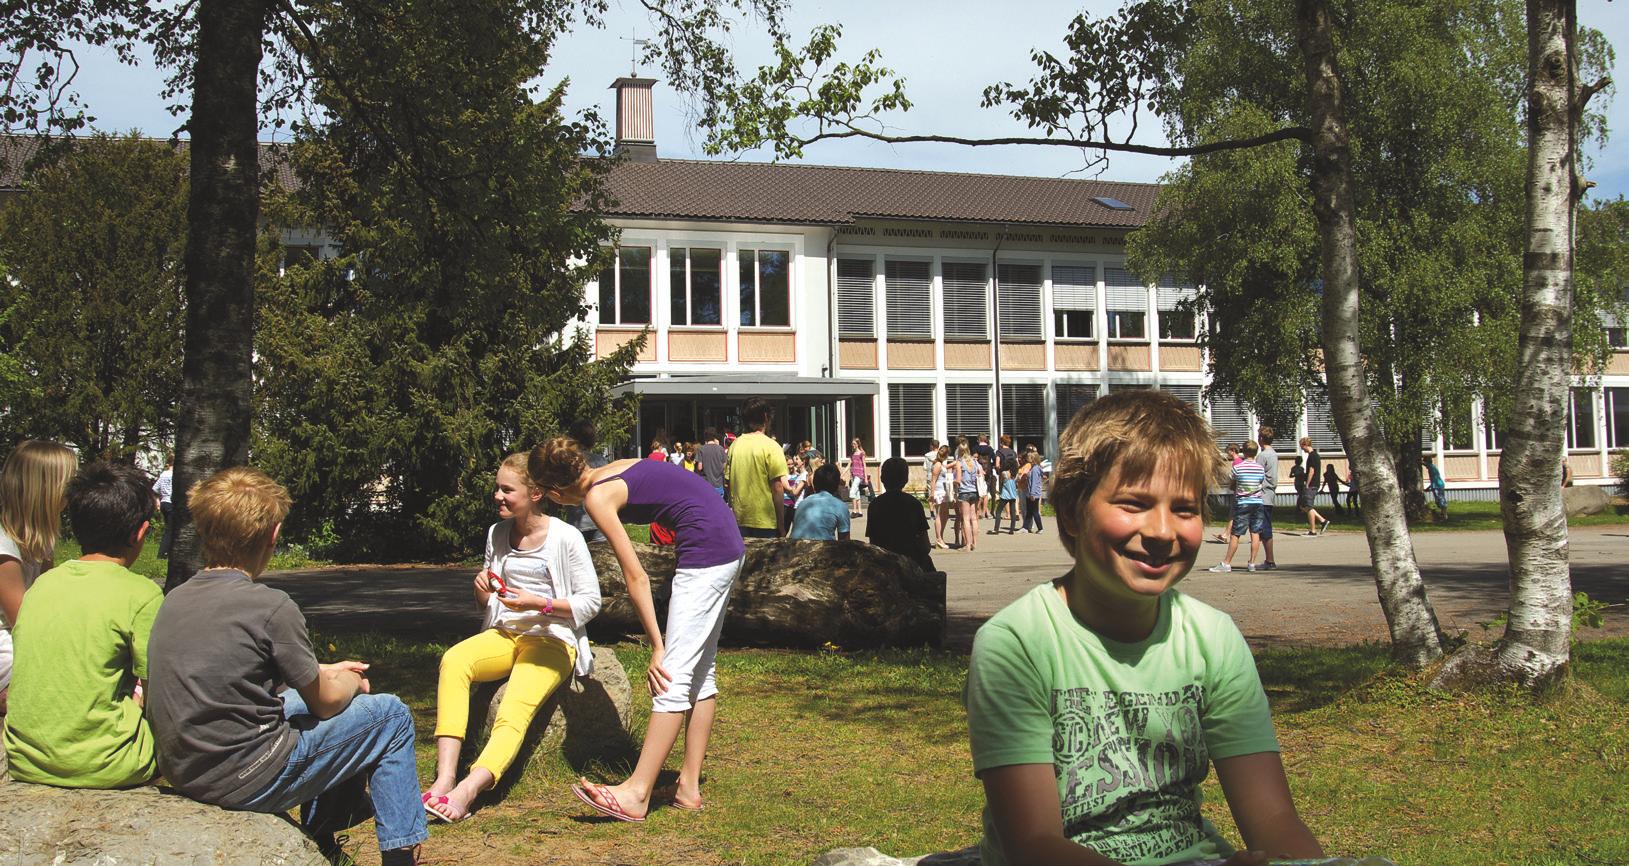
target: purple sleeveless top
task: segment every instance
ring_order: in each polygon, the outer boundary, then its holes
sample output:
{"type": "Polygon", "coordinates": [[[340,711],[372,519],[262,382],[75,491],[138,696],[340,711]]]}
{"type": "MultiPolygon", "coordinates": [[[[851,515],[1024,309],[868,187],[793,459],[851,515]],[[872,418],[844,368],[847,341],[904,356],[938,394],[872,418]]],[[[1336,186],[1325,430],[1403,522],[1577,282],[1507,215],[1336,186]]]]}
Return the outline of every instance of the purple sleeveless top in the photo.
{"type": "Polygon", "coordinates": [[[639,524],[660,523],[674,531],[677,568],[704,568],[733,562],[744,556],[744,544],[731,509],[703,476],[667,462],[641,460],[628,467],[619,475],[600,480],[595,486],[619,477],[628,488],[628,500],[619,513],[624,522],[639,524]]]}

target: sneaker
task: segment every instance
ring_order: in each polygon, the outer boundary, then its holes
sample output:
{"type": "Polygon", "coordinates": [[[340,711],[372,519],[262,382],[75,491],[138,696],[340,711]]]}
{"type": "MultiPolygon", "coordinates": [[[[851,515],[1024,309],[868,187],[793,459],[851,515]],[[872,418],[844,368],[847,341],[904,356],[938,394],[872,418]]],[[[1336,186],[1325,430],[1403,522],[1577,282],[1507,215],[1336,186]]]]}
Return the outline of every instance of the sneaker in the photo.
{"type": "Polygon", "coordinates": [[[1247,565],[1247,571],[1254,572],[1261,568],[1255,563],[1251,563],[1247,565]]]}
{"type": "Polygon", "coordinates": [[[1258,566],[1253,566],[1252,570],[1260,570],[1267,571],[1279,569],[1276,563],[1270,561],[1262,563],[1258,566]]]}
{"type": "Polygon", "coordinates": [[[1207,571],[1217,573],[1223,573],[1230,572],[1233,570],[1231,565],[1225,562],[1221,562],[1207,569],[1207,571]]]}

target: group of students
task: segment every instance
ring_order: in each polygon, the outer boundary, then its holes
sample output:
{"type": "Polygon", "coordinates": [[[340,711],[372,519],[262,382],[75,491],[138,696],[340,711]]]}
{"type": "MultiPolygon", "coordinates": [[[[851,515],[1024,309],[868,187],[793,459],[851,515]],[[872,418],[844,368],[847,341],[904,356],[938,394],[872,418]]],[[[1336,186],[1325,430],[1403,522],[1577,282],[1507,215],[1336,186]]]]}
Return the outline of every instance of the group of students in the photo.
{"type": "Polygon", "coordinates": [[[1013,449],[1012,436],[1001,435],[999,448],[990,448],[987,435],[980,435],[976,446],[963,436],[943,445],[932,439],[923,460],[929,495],[935,514],[933,547],[975,551],[980,521],[993,515],[995,523],[989,534],[1001,534],[1003,517],[1009,519],[1007,535],[1018,531],[1018,507],[1022,501],[1024,532],[1043,532],[1041,504],[1045,489],[1044,463],[1036,445],[1030,444],[1022,455],[1013,449]],[[946,540],[946,526],[952,529],[951,541],[946,540]]]}
{"type": "Polygon", "coordinates": [[[162,779],[188,797],[227,808],[278,813],[300,807],[302,827],[327,851],[335,850],[335,832],[373,817],[383,864],[416,863],[428,819],[461,821],[477,796],[505,774],[539,706],[563,683],[593,667],[584,627],[601,608],[599,583],[581,531],[545,513],[544,502],[583,508],[609,541],[653,652],[645,678],[654,705],[639,763],[626,781],[613,787],[579,780],[572,792],[598,813],[639,822],[652,805],[657,777],[681,730],[687,732],[682,769],[667,803],[700,810],[702,763],[716,711],[715,662],[724,609],[745,550],[738,534],[715,530],[732,519],[729,508],[702,477],[667,463],[627,459],[592,468],[578,442],[562,436],[504,460],[495,474],[493,498],[500,520],[489,528],[483,567],[473,580],[474,601],[487,612],[481,631],[446,651],[439,672],[436,779],[422,790],[415,765],[413,717],[399,698],[371,693],[366,662],[318,663],[302,613],[285,593],[256,582],[269,561],[292,502],[286,490],[259,470],[234,466],[192,486],[187,499],[206,566],[168,595],[130,569],[145,545],[157,503],[149,476],[134,466],[99,461],[78,469],[73,451],[53,443],[26,440],[13,450],[0,474],[0,677],[8,707],[1,736],[14,780],[69,787],[122,788],[162,779]],[[674,530],[677,560],[665,632],[659,627],[649,584],[623,523],[660,523],[674,530]],[[489,739],[463,780],[455,775],[467,728],[471,684],[509,678],[489,739]],[[81,557],[49,569],[64,508],[81,546],[81,557]]]}
{"type": "MultiPolygon", "coordinates": [[[[582,629],[600,607],[597,584],[579,532],[540,511],[544,501],[583,508],[610,541],[653,653],[645,676],[654,706],[633,774],[617,786],[578,781],[572,793],[600,815],[640,823],[658,800],[682,809],[702,809],[701,768],[717,709],[716,654],[725,605],[745,551],[739,533],[717,531],[730,509],[702,477],[666,462],[622,460],[591,468],[578,442],[564,436],[506,459],[495,474],[497,513],[473,596],[489,612],[486,628],[445,653],[438,687],[437,780],[421,792],[413,763],[413,719],[398,699],[370,693],[366,663],[317,664],[300,612],[284,593],[254,582],[269,558],[290,501],[281,486],[253,468],[230,468],[192,487],[187,496],[208,566],[163,600],[151,582],[127,571],[144,542],[154,504],[146,477],[133,468],[94,463],[66,482],[68,510],[86,555],[38,577],[6,620],[16,629],[16,667],[4,741],[18,780],[112,788],[147,781],[157,771],[184,794],[229,807],[271,812],[302,806],[302,824],[318,839],[373,813],[384,863],[414,862],[428,815],[455,821],[467,815],[471,799],[503,774],[536,705],[591,659],[582,629]],[[663,523],[674,531],[677,563],[665,632],[658,628],[648,580],[622,523],[663,523]],[[491,739],[464,780],[454,778],[471,682],[508,675],[511,682],[491,739]],[[682,728],[687,733],[681,771],[672,792],[655,791],[657,777],[682,728]]],[[[981,853],[984,864],[1163,863],[1224,859],[1232,866],[1323,855],[1320,845],[1295,810],[1262,686],[1249,650],[1231,618],[1173,588],[1193,567],[1204,536],[1206,495],[1222,469],[1207,423],[1181,400],[1155,390],[1111,394],[1083,409],[1064,432],[1052,489],[1060,540],[1074,561],[1067,573],[1037,586],[984,624],[975,637],[965,691],[973,769],[985,791],[981,853]],[[1247,850],[1238,853],[1200,813],[1200,786],[1213,765],[1247,850]]],[[[13,471],[14,453],[0,485],[7,537],[36,545],[41,524],[18,529],[8,485],[42,477],[13,471]]],[[[885,495],[908,498],[924,523],[921,504],[902,490],[909,466],[897,457],[881,466],[885,495]]],[[[48,501],[31,513],[57,519],[48,501]]]]}

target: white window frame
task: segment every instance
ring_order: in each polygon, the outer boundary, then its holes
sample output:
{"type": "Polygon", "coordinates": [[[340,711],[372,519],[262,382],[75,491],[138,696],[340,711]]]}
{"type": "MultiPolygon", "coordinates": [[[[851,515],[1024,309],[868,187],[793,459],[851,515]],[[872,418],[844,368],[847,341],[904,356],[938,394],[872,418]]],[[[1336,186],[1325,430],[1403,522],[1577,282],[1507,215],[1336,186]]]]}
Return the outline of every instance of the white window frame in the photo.
{"type": "Polygon", "coordinates": [[[726,264],[728,257],[727,251],[723,246],[685,244],[670,246],[667,251],[669,263],[668,272],[670,282],[669,291],[669,323],[672,328],[719,330],[724,329],[727,318],[725,311],[725,300],[727,295],[726,264]],[[718,312],[720,321],[716,323],[693,323],[695,304],[693,293],[691,255],[696,249],[718,253],[718,273],[719,287],[718,312]],[[672,265],[674,252],[684,252],[684,289],[686,321],[681,322],[674,319],[671,301],[672,290],[671,282],[674,272],[672,265]]]}
{"type": "Polygon", "coordinates": [[[603,275],[606,271],[601,271],[601,278],[596,280],[596,325],[607,327],[642,327],[653,325],[656,317],[657,261],[655,243],[632,243],[620,245],[614,249],[614,260],[609,269],[613,280],[612,293],[614,298],[613,321],[606,321],[604,309],[599,297],[603,290],[603,275]],[[648,257],[647,262],[648,284],[646,288],[647,296],[647,315],[645,322],[626,322],[622,320],[621,310],[623,301],[621,255],[625,249],[642,249],[647,251],[648,257]]]}
{"type": "Polygon", "coordinates": [[[742,287],[739,282],[743,255],[750,252],[753,257],[753,324],[740,323],[742,310],[738,307],[734,319],[740,330],[793,331],[796,318],[794,279],[797,266],[797,258],[795,250],[783,244],[767,243],[763,244],[742,244],[736,249],[733,257],[737,263],[734,271],[737,280],[735,297],[740,300],[742,287]],[[760,252],[782,252],[787,258],[787,324],[763,325],[762,307],[761,268],[758,256],[760,252]]]}

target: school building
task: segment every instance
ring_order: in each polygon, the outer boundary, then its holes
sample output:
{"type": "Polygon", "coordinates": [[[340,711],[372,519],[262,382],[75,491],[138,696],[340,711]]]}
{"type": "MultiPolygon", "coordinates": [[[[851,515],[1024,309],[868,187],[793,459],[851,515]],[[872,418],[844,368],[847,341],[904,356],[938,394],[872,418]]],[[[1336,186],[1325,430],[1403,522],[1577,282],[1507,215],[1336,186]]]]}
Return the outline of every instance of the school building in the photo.
{"type": "MultiPolygon", "coordinates": [[[[601,356],[650,330],[625,390],[642,394],[637,447],[659,430],[688,442],[707,427],[740,429],[734,413],[745,398],[758,393],[780,402],[775,432],[783,441],[809,439],[826,455],[848,454],[847,441],[858,436],[869,455],[918,457],[930,440],[1000,431],[1055,456],[1057,434],[1077,409],[1109,391],[1130,388],[1165,389],[1200,408],[1225,442],[1251,438],[1262,420],[1276,426],[1284,485],[1299,436],[1308,436],[1345,478],[1344,452],[1325,395],[1310,392],[1299,415],[1266,418],[1224,395],[1202,400],[1208,362],[1195,340],[1198,323],[1179,303],[1194,290],[1169,279],[1149,286],[1125,269],[1125,238],[1152,214],[1157,185],[1106,181],[659,158],[653,119],[652,79],[616,80],[618,147],[625,157],[608,179],[617,204],[607,216],[621,231],[616,264],[587,287],[597,312],[585,323],[601,356]]],[[[1616,351],[1599,386],[1574,389],[1567,457],[1578,483],[1607,483],[1608,449],[1629,447],[1629,351],[1616,351]]],[[[1456,499],[1489,496],[1497,487],[1499,441],[1474,404],[1456,409],[1445,433],[1429,444],[1456,499]]],[[[1629,349],[1621,327],[1611,335],[1618,349],[1629,349]]]]}

